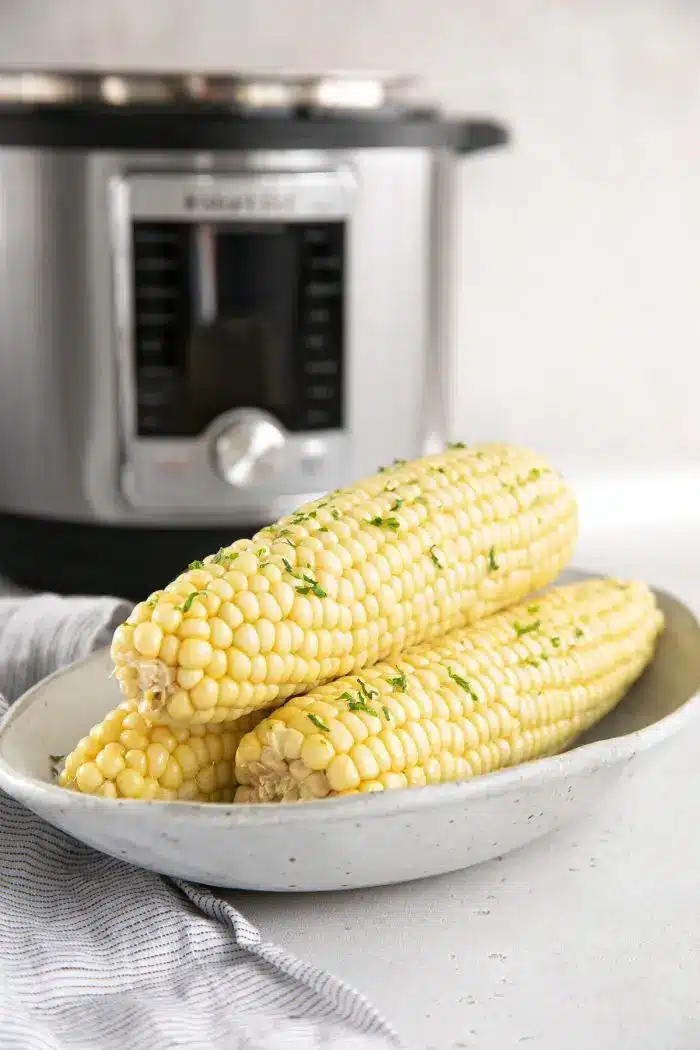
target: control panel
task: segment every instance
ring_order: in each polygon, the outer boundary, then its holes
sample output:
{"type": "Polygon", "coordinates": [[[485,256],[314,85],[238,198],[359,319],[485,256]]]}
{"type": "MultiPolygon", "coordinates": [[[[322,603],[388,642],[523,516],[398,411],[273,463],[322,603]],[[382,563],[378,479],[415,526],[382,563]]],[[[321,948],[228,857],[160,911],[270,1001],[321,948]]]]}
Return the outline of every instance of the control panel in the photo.
{"type": "Polygon", "coordinates": [[[180,479],[191,486],[190,498],[214,506],[231,502],[226,489],[305,492],[312,485],[334,487],[345,436],[347,243],[351,187],[345,172],[293,174],[273,178],[219,176],[204,184],[196,176],[140,175],[124,180],[116,209],[121,221],[116,240],[121,249],[121,280],[117,301],[127,305],[121,323],[127,490],[132,501],[164,503],[159,490],[174,491],[176,462],[180,479]]]}
{"type": "Polygon", "coordinates": [[[254,227],[222,225],[204,228],[180,222],[135,221],[133,225],[133,339],[136,392],[137,433],[139,437],[194,437],[223,412],[251,406],[273,413],[290,432],[342,427],[343,421],[343,388],[344,224],[338,223],[254,227]]]}

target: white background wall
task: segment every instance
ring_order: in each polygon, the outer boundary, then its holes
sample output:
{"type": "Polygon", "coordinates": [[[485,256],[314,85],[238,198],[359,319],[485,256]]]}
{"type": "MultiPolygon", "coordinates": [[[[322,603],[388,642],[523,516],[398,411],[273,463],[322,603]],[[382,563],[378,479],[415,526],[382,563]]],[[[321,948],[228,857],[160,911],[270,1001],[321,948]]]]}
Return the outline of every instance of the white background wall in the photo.
{"type": "Polygon", "coordinates": [[[0,65],[36,65],[230,68],[244,66],[380,67],[420,74],[427,92],[456,112],[490,112],[510,122],[518,138],[511,151],[466,162],[461,178],[459,295],[454,433],[467,439],[490,437],[527,441],[559,455],[590,454],[595,463],[616,458],[665,461],[700,457],[700,422],[695,408],[700,371],[700,2],[686,0],[247,0],[0,0],[0,65]]]}

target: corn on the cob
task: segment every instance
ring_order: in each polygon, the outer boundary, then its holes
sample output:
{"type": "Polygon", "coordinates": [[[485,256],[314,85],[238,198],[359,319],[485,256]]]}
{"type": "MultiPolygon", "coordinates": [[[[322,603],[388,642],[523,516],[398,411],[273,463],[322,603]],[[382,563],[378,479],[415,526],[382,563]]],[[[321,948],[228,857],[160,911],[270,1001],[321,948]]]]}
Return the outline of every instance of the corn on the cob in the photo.
{"type": "Polygon", "coordinates": [[[136,701],[126,701],[112,711],[81,740],[66,758],[58,780],[59,785],[79,792],[111,798],[178,800],[209,802],[231,802],[235,787],[234,764],[235,750],[241,738],[263,715],[258,713],[243,718],[232,725],[194,726],[187,728],[156,726],[138,712],[136,701]]]}
{"type": "Polygon", "coordinates": [[[135,609],[113,637],[112,654],[123,695],[140,701],[140,711],[165,722],[192,724],[233,720],[252,710],[275,706],[289,697],[395,655],[407,647],[476,621],[553,581],[571,556],[577,529],[576,504],[563,479],[538,455],[518,448],[497,445],[471,449],[460,447],[410,463],[402,463],[303,508],[259,533],[199,562],[135,609]]]}
{"type": "Polygon", "coordinates": [[[357,677],[348,677],[294,699],[272,713],[241,740],[236,757],[237,801],[293,801],[460,780],[561,751],[615,705],[650,660],[663,619],[652,594],[644,584],[592,581],[554,589],[529,604],[523,604],[437,641],[412,648],[393,664],[381,663],[357,677]]]}

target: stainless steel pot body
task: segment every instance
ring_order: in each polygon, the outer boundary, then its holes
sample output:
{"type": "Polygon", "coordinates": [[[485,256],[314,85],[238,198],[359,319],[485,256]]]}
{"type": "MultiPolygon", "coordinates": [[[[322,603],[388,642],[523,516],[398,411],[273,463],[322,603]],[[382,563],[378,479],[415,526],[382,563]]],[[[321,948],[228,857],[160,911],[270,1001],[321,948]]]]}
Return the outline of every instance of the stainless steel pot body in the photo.
{"type": "Polygon", "coordinates": [[[151,527],[259,526],[318,493],[334,489],[396,457],[411,458],[442,438],[445,426],[446,346],[445,273],[453,264],[448,232],[454,226],[451,154],[441,149],[404,147],[331,150],[129,151],[0,147],[0,512],[67,522],[151,527]],[[149,211],[157,217],[178,215],[183,207],[201,228],[261,220],[272,221],[331,220],[343,223],[342,410],[338,427],[281,432],[281,444],[260,450],[259,423],[269,415],[253,403],[222,411],[197,434],[164,437],[138,433],[133,364],[134,300],[129,278],[132,219],[149,211]]]}

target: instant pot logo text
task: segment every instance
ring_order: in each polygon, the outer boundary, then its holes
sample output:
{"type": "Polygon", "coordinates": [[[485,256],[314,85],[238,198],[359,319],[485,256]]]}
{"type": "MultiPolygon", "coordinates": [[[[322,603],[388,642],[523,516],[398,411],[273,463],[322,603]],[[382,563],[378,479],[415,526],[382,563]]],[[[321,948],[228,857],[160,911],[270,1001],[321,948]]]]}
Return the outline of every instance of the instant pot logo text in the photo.
{"type": "Polygon", "coordinates": [[[183,199],[187,211],[199,211],[209,214],[225,213],[230,214],[253,215],[284,213],[294,212],[296,202],[295,195],[291,193],[277,193],[272,192],[256,194],[194,193],[187,193],[183,199]]]}

